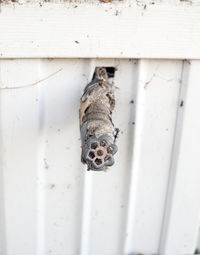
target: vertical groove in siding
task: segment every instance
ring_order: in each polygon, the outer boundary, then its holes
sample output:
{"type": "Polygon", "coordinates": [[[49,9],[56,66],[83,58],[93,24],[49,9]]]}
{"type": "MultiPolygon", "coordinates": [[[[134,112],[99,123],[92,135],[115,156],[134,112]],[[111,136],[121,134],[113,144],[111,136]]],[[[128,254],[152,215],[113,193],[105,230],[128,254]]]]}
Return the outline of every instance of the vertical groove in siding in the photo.
{"type": "Polygon", "coordinates": [[[198,231],[197,229],[198,232],[196,242],[195,251],[198,255],[200,252],[200,220],[199,218],[198,225],[198,231]]]}
{"type": "MultiPolygon", "coordinates": [[[[38,134],[39,138],[38,145],[38,156],[37,177],[37,219],[36,223],[37,229],[37,255],[40,255],[45,254],[45,245],[46,247],[45,240],[45,192],[43,186],[45,179],[44,159],[45,149],[45,142],[44,144],[45,136],[45,128],[44,124],[45,116],[45,87],[43,87],[47,84],[42,83],[42,84],[38,86],[38,96],[37,100],[38,100],[39,113],[38,117],[39,121],[39,127],[38,134]]],[[[38,72],[40,79],[44,78],[42,70],[43,64],[42,66],[43,62],[42,60],[37,60],[39,61],[39,65],[38,72]]]]}
{"type": "Polygon", "coordinates": [[[174,185],[176,173],[176,167],[174,163],[174,158],[176,158],[178,153],[178,144],[180,140],[182,125],[183,109],[180,109],[179,107],[182,100],[185,101],[188,80],[189,70],[188,62],[184,61],[182,61],[182,70],[180,80],[180,85],[179,98],[177,104],[176,124],[175,129],[173,141],[173,146],[171,152],[171,161],[169,171],[168,181],[168,185],[166,195],[165,210],[163,216],[163,221],[160,239],[159,254],[164,254],[166,243],[166,239],[169,220],[170,208],[172,201],[172,196],[174,185]]]}
{"type": "Polygon", "coordinates": [[[198,236],[200,205],[200,197],[199,186],[200,174],[199,151],[198,149],[200,138],[199,132],[200,128],[199,112],[200,106],[199,71],[200,65],[199,61],[185,61],[182,76],[182,88],[180,96],[179,106],[174,144],[172,155],[171,171],[167,196],[166,211],[160,250],[161,254],[193,254],[195,250],[198,236]]]}
{"type": "MultiPolygon", "coordinates": [[[[90,228],[91,207],[92,190],[93,186],[92,185],[92,176],[91,172],[87,172],[87,167],[82,165],[81,169],[84,173],[83,189],[82,198],[82,216],[80,230],[80,236],[81,234],[80,242],[80,255],[87,255],[89,251],[88,252],[89,248],[90,228]]],[[[93,59],[89,59],[87,64],[86,62],[87,73],[86,71],[86,76],[88,80],[82,85],[84,86],[92,80],[92,79],[96,64],[96,61],[93,59]]]]}
{"type": "MultiPolygon", "coordinates": [[[[7,255],[6,235],[6,228],[5,201],[5,180],[4,175],[5,161],[3,155],[5,151],[5,148],[3,144],[4,140],[4,131],[1,124],[3,122],[2,115],[3,108],[2,103],[2,91],[0,91],[0,145],[1,143],[0,150],[0,227],[0,255],[4,255],[3,254],[7,255]]],[[[0,89],[2,86],[1,78],[2,74],[2,61],[0,61],[0,89]]]]}
{"type": "Polygon", "coordinates": [[[132,157],[133,161],[133,170],[129,203],[129,211],[127,229],[128,235],[125,250],[125,255],[132,252],[139,253],[157,253],[158,249],[164,205],[164,201],[167,184],[167,179],[170,162],[170,154],[172,145],[178,97],[180,73],[181,73],[181,61],[144,60],[140,60],[138,80],[138,85],[136,101],[136,127],[135,134],[134,149],[132,157]]]}
{"type": "MultiPolygon", "coordinates": [[[[5,162],[4,161],[3,156],[2,156],[5,150],[3,145],[3,132],[2,125],[0,125],[0,144],[1,142],[0,151],[0,192],[0,233],[0,255],[4,255],[3,254],[7,255],[6,240],[6,221],[5,216],[6,218],[5,211],[5,190],[4,175],[4,171],[5,165],[4,167],[5,162]]],[[[2,94],[0,91],[0,123],[2,123],[2,94]]],[[[0,63],[0,74],[1,72],[1,61],[0,63]]]]}
{"type": "Polygon", "coordinates": [[[92,175],[91,173],[87,173],[87,170],[85,166],[84,168],[83,166],[82,171],[84,171],[84,180],[83,191],[82,212],[81,233],[80,253],[82,255],[87,255],[88,253],[89,248],[90,230],[90,226],[91,210],[91,206],[92,188],[93,188],[92,183],[92,175]]]}

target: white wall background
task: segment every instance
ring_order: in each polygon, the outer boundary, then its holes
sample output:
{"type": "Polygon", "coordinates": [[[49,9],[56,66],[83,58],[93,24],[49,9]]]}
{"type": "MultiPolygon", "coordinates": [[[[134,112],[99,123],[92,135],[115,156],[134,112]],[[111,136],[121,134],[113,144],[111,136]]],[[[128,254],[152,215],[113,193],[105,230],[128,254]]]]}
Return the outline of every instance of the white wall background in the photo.
{"type": "Polygon", "coordinates": [[[200,210],[200,161],[199,157],[200,131],[200,47],[200,7],[198,1],[189,2],[177,1],[134,2],[128,1],[105,4],[94,2],[50,3],[38,2],[28,3],[20,2],[1,5],[0,22],[0,190],[0,255],[131,255],[135,254],[188,255],[200,252],[199,216],[200,210]],[[116,164],[107,172],[88,172],[80,162],[79,101],[84,87],[91,79],[96,66],[112,66],[117,68],[114,79],[116,100],[116,106],[113,118],[115,123],[121,130],[118,142],[119,152],[115,155],[116,164]]]}
{"type": "Polygon", "coordinates": [[[197,244],[199,225],[200,193],[199,183],[200,177],[199,145],[200,137],[200,121],[199,117],[200,101],[199,73],[200,61],[136,60],[53,59],[45,60],[40,59],[30,60],[0,60],[0,100],[1,104],[0,117],[1,182],[0,233],[1,255],[28,254],[63,254],[127,255],[141,252],[148,254],[193,254],[197,244]],[[116,109],[113,117],[116,124],[121,130],[118,142],[119,151],[116,156],[116,164],[107,172],[87,172],[80,160],[80,141],[78,112],[80,96],[85,85],[91,79],[95,66],[116,66],[115,81],[116,109]],[[183,107],[179,106],[183,99],[183,107]]]}

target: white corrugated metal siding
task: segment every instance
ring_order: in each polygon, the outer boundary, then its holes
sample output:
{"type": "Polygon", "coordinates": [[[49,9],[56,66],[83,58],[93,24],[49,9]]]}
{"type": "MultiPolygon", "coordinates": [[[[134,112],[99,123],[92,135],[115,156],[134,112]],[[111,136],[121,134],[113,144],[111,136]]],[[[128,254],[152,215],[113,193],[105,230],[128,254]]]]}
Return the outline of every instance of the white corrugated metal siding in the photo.
{"type": "Polygon", "coordinates": [[[128,255],[137,253],[152,254],[193,254],[197,245],[199,224],[200,196],[199,188],[200,172],[199,147],[200,135],[199,101],[200,93],[200,61],[145,60],[45,59],[28,59],[10,60],[0,60],[0,149],[1,153],[0,184],[0,255],[41,255],[45,254],[66,255],[128,255]],[[113,66],[117,68],[114,79],[116,100],[116,106],[113,118],[116,124],[121,130],[118,142],[119,151],[116,155],[116,164],[108,172],[88,172],[80,161],[80,142],[78,110],[80,97],[84,87],[92,77],[95,66],[113,66]]]}
{"type": "Polygon", "coordinates": [[[112,1],[106,4],[95,0],[51,1],[35,0],[0,0],[0,255],[130,255],[137,254],[154,255],[190,255],[200,253],[200,159],[199,155],[200,133],[200,1],[166,0],[160,1],[136,0],[112,1]],[[116,164],[107,172],[88,172],[80,162],[79,101],[85,86],[91,79],[96,66],[108,66],[117,68],[114,78],[116,106],[113,116],[114,123],[120,128],[120,136],[117,143],[119,150],[115,157],[116,164]]]}

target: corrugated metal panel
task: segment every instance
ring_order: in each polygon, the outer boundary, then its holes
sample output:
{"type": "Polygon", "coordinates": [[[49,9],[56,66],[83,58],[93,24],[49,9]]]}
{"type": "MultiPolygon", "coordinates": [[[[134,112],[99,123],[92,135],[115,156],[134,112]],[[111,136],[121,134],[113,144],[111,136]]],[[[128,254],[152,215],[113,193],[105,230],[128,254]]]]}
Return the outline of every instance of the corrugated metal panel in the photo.
{"type": "Polygon", "coordinates": [[[47,59],[22,59],[18,60],[0,60],[0,67],[0,142],[1,159],[0,178],[0,255],[41,255],[46,254],[73,255],[77,254],[86,255],[128,255],[136,253],[157,254],[193,254],[197,244],[199,223],[200,199],[200,162],[198,158],[198,152],[200,121],[198,117],[200,92],[198,72],[200,65],[199,61],[144,60],[47,59]],[[114,80],[116,88],[116,107],[113,118],[116,124],[121,130],[118,142],[119,152],[116,157],[116,164],[107,172],[88,172],[80,162],[80,141],[78,112],[80,96],[84,87],[92,77],[95,66],[112,66],[117,67],[114,80]]]}

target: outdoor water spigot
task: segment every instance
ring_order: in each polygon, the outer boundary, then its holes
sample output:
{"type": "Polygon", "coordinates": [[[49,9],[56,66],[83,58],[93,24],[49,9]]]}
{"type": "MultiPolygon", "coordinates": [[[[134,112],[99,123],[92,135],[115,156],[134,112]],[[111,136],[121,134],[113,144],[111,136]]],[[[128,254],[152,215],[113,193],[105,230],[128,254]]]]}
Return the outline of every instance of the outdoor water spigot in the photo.
{"type": "Polygon", "coordinates": [[[84,92],[81,98],[80,109],[80,126],[82,149],[82,154],[81,158],[82,162],[88,166],[88,170],[95,170],[97,171],[104,170],[108,167],[114,165],[114,160],[113,155],[118,151],[117,145],[115,144],[117,136],[119,130],[115,128],[111,118],[113,109],[115,105],[115,101],[113,91],[113,85],[108,82],[108,74],[106,68],[102,67],[96,67],[94,76],[91,82],[85,87],[84,92]]]}

